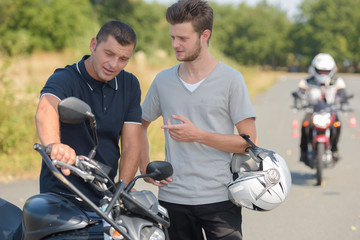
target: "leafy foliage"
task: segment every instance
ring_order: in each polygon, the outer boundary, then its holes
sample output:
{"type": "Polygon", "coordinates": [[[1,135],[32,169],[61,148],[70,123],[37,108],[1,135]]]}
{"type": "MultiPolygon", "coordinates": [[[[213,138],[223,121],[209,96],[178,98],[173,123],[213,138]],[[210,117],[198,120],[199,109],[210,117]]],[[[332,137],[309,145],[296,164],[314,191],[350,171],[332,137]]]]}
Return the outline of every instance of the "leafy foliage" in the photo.
{"type": "Polygon", "coordinates": [[[250,65],[270,65],[274,67],[284,65],[288,49],[290,44],[286,37],[289,31],[291,25],[285,14],[276,8],[269,5],[264,1],[253,8],[246,5],[242,4],[235,8],[231,5],[225,6],[216,6],[214,11],[217,12],[215,20],[215,29],[214,33],[217,46],[226,54],[232,57],[241,64],[250,65]]]}
{"type": "MultiPolygon", "coordinates": [[[[210,1],[214,9],[215,19],[211,45],[240,63],[246,65],[269,65],[275,68],[285,66],[289,67],[296,66],[306,69],[312,58],[319,52],[327,52],[333,55],[341,69],[351,71],[360,71],[360,14],[360,0],[304,0],[300,8],[301,12],[295,19],[290,19],[283,10],[263,0],[253,8],[245,4],[231,5],[220,5],[210,1]]],[[[30,53],[36,50],[60,50],[71,47],[79,47],[78,38],[84,39],[90,34],[94,35],[100,25],[111,19],[119,19],[127,23],[134,28],[138,37],[138,43],[136,51],[143,51],[149,55],[153,55],[159,48],[168,53],[172,53],[168,24],[165,19],[166,6],[153,1],[133,0],[0,0],[0,51],[9,55],[16,55],[30,53]]]]}
{"type": "Polygon", "coordinates": [[[0,40],[1,49],[9,55],[16,55],[26,53],[30,53],[36,50],[59,50],[71,46],[75,36],[82,35],[87,31],[87,27],[92,22],[91,7],[88,1],[82,0],[63,0],[59,1],[53,0],[2,0],[0,3],[0,33],[2,37],[0,40]]]}
{"type": "Polygon", "coordinates": [[[345,67],[350,67],[354,69],[360,70],[358,66],[360,59],[360,46],[359,42],[360,36],[360,9],[360,0],[336,0],[332,1],[322,0],[305,0],[300,7],[302,11],[298,17],[289,36],[294,43],[293,52],[304,56],[303,64],[309,64],[313,56],[320,52],[326,52],[331,54],[337,61],[340,66],[344,65],[344,60],[351,64],[348,66],[345,63],[345,67]]]}
{"type": "Polygon", "coordinates": [[[141,0],[124,0],[120,1],[116,0],[92,0],[94,6],[98,13],[100,22],[103,23],[112,19],[118,19],[125,22],[131,26],[137,34],[138,40],[137,51],[141,51],[150,52],[155,49],[160,49],[164,46],[168,46],[167,50],[169,51],[171,46],[169,42],[168,25],[165,19],[165,15],[166,7],[157,3],[148,3],[141,0]]]}

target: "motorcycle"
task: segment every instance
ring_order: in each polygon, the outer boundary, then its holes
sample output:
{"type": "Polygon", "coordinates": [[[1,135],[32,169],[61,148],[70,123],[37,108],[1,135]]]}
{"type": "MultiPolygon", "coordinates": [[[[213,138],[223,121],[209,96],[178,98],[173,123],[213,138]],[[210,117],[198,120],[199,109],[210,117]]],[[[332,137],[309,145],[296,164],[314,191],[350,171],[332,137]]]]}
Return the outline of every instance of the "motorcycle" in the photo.
{"type": "Polygon", "coordinates": [[[139,191],[131,191],[137,180],[146,177],[150,177],[156,180],[162,180],[172,175],[173,171],[171,164],[163,161],[151,161],[147,167],[146,174],[136,176],[127,186],[122,180],[116,184],[108,177],[105,165],[94,160],[98,143],[97,138],[95,117],[86,103],[74,97],[70,97],[60,102],[58,108],[61,121],[69,123],[80,123],[88,118],[92,131],[95,145],[88,156],[77,156],[74,166],[48,158],[52,150],[36,142],[34,148],[41,156],[53,174],[79,198],[83,200],[88,209],[80,208],[67,198],[61,195],[53,193],[43,193],[30,197],[24,204],[23,211],[14,205],[0,198],[0,219],[12,219],[1,224],[0,229],[0,239],[29,240],[87,239],[96,240],[100,239],[115,240],[121,239],[136,240],[162,240],[169,239],[167,229],[170,225],[167,210],[159,204],[157,199],[153,193],[147,190],[139,191]],[[71,172],[90,184],[104,195],[98,207],[59,172],[58,167],[67,167],[71,172]]]}
{"type": "MultiPolygon", "coordinates": [[[[340,104],[337,100],[334,104],[330,104],[323,98],[314,103],[307,103],[297,92],[293,92],[292,95],[294,99],[294,108],[298,110],[305,110],[306,117],[302,123],[302,138],[306,139],[307,148],[306,159],[308,159],[304,163],[311,168],[316,170],[316,185],[321,185],[323,180],[323,169],[333,167],[339,159],[339,156],[335,155],[331,150],[332,144],[339,135],[340,131],[341,122],[338,118],[338,113],[351,111],[353,110],[345,108],[344,104],[340,104]]],[[[345,96],[346,101],[354,96],[353,95],[345,96]]]]}

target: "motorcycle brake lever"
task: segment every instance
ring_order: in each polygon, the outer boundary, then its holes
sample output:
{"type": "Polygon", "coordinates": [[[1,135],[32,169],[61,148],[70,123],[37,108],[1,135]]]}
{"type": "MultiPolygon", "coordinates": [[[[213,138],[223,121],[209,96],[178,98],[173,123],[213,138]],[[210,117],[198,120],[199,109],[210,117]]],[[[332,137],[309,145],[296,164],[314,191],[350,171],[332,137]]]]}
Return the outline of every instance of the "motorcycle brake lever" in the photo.
{"type": "Polygon", "coordinates": [[[95,177],[88,173],[79,169],[78,168],[62,162],[61,161],[53,160],[52,159],[52,163],[55,167],[56,166],[64,167],[69,169],[80,177],[84,179],[87,182],[93,182],[95,178],[95,177]]]}
{"type": "Polygon", "coordinates": [[[100,163],[85,156],[80,155],[76,157],[76,161],[74,165],[84,172],[88,172],[91,171],[90,175],[94,177],[97,181],[102,183],[106,183],[110,182],[113,186],[115,185],[108,176],[108,172],[111,172],[108,169],[106,173],[103,169],[104,168],[110,168],[105,165],[100,163]]]}
{"type": "MultiPolygon", "coordinates": [[[[85,181],[89,181],[91,182],[96,178],[90,174],[86,173],[84,164],[85,165],[87,165],[89,167],[94,168],[98,166],[91,165],[88,161],[90,160],[85,156],[77,156],[76,159],[75,164],[74,162],[75,167],[72,166],[56,160],[53,160],[53,164],[53,165],[56,165],[67,168],[74,172],[84,179],[85,181]],[[57,163],[55,164],[54,163],[55,161],[57,163]]],[[[45,153],[49,156],[51,155],[52,147],[52,143],[51,145],[45,146],[45,153]]]]}

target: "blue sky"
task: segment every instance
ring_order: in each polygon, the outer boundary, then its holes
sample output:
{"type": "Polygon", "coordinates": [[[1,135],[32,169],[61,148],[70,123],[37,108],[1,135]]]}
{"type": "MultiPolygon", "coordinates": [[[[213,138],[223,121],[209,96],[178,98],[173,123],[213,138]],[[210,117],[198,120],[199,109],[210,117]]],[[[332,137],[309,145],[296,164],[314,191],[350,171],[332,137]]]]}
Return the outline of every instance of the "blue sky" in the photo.
{"type": "MultiPolygon", "coordinates": [[[[297,7],[301,4],[302,0],[267,0],[268,3],[275,6],[279,7],[282,10],[287,12],[288,16],[293,16],[298,13],[297,7]]],[[[236,4],[243,3],[243,2],[250,6],[255,6],[257,3],[263,1],[261,0],[211,0],[209,1],[214,1],[220,4],[236,4]]],[[[155,1],[164,4],[170,5],[170,4],[175,2],[177,0],[145,0],[149,2],[153,2],[155,1]]]]}

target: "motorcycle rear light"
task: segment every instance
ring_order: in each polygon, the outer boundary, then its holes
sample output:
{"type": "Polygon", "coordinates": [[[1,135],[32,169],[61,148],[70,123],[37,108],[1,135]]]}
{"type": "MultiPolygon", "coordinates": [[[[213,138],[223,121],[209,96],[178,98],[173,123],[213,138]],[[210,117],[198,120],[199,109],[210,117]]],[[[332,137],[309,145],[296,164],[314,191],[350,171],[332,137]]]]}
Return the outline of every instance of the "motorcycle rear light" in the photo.
{"type": "Polygon", "coordinates": [[[335,121],[333,125],[335,127],[340,127],[341,125],[340,121],[335,121]]]}

